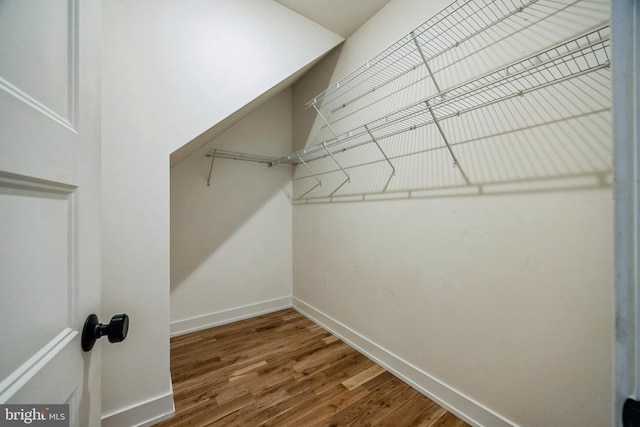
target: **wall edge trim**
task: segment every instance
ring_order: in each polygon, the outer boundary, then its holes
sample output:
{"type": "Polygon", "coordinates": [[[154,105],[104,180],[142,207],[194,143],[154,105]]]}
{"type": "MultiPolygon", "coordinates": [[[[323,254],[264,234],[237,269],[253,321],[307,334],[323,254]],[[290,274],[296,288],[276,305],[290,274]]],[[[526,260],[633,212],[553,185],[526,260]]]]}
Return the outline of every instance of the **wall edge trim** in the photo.
{"type": "Polygon", "coordinates": [[[230,309],[206,314],[186,319],[178,320],[170,322],[170,336],[173,337],[241,320],[272,312],[292,307],[292,296],[287,296],[253,304],[237,307],[230,309]]]}
{"type": "Polygon", "coordinates": [[[173,390],[171,386],[169,392],[117,411],[107,414],[103,414],[102,419],[102,427],[118,427],[126,425],[140,427],[148,427],[166,419],[171,418],[175,413],[175,409],[173,397],[173,390]]]}
{"type": "Polygon", "coordinates": [[[309,304],[293,296],[292,303],[293,308],[316,323],[320,325],[407,383],[426,396],[468,423],[478,427],[518,427],[518,425],[488,408],[417,367],[406,361],[335,319],[309,304]]]}

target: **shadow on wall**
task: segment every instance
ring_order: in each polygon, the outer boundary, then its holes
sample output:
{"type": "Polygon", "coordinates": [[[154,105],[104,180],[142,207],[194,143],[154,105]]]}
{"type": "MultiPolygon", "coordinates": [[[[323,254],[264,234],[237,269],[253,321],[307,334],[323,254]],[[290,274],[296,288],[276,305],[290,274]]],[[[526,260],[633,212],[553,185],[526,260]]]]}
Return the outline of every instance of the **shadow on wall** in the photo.
{"type": "MultiPolygon", "coordinates": [[[[282,190],[291,180],[291,171],[289,167],[271,168],[261,164],[221,159],[216,159],[211,170],[211,186],[206,186],[212,160],[205,155],[212,144],[208,144],[175,166],[171,170],[171,289],[182,284],[231,239],[243,239],[245,249],[255,244],[269,244],[264,242],[272,237],[262,226],[262,233],[255,229],[263,222],[273,221],[272,226],[277,230],[280,205],[289,206],[282,190]],[[251,232],[261,243],[252,241],[251,232]]],[[[288,148],[291,140],[289,129],[282,131],[281,116],[290,117],[290,96],[288,91],[259,108],[250,116],[225,131],[212,142],[216,146],[232,147],[247,151],[267,150],[266,155],[288,148]]],[[[243,260],[244,270],[251,263],[252,251],[248,249],[223,262],[230,271],[234,269],[233,263],[243,260]]],[[[221,270],[217,278],[209,276],[211,280],[225,277],[221,270]]]]}
{"type": "MultiPolygon", "coordinates": [[[[293,203],[327,203],[365,201],[385,199],[439,197],[611,187],[612,159],[611,110],[606,102],[590,105],[591,111],[571,111],[576,105],[567,97],[563,102],[547,102],[547,96],[553,95],[556,101],[562,96],[563,88],[555,87],[533,95],[494,105],[440,122],[440,126],[449,143],[449,148],[444,142],[442,135],[436,126],[424,127],[378,141],[382,151],[373,144],[362,145],[336,157],[337,162],[328,156],[311,163],[315,176],[302,166],[296,166],[293,182],[293,203]],[[538,119],[522,125],[516,115],[524,111],[538,119]]],[[[606,100],[608,88],[595,85],[584,89],[606,100]]]]}
{"type": "MultiPolygon", "coordinates": [[[[353,202],[387,199],[402,199],[601,188],[611,187],[612,151],[608,13],[607,3],[576,2],[569,4],[556,4],[547,11],[534,5],[508,19],[523,19],[515,25],[506,19],[488,28],[472,28],[472,37],[456,34],[451,38],[445,33],[429,34],[450,19],[449,15],[403,39],[320,95],[309,95],[324,117],[312,117],[308,108],[301,130],[294,137],[307,142],[297,154],[307,155],[305,164],[297,162],[291,187],[287,191],[293,204],[353,202]]],[[[335,59],[325,67],[333,70],[335,59]]]]}
{"type": "Polygon", "coordinates": [[[296,90],[296,83],[292,92],[292,104],[294,107],[292,111],[293,133],[293,151],[303,149],[307,141],[320,131],[322,122],[318,120],[313,109],[307,108],[302,108],[309,99],[329,86],[335,69],[343,50],[344,43],[331,50],[316,66],[305,74],[304,79],[313,83],[304,90],[296,90]]]}

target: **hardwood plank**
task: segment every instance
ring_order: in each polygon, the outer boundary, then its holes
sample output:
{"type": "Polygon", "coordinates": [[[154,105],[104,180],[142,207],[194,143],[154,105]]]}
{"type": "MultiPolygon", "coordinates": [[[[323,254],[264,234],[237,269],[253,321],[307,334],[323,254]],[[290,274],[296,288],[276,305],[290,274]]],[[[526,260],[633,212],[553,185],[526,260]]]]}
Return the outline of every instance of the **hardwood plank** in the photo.
{"type": "Polygon", "coordinates": [[[374,378],[386,370],[378,365],[375,365],[342,382],[342,383],[348,390],[352,390],[355,388],[360,386],[365,383],[374,378]]]}
{"type": "Polygon", "coordinates": [[[463,427],[468,425],[451,413],[447,411],[432,427],[463,427]]]}
{"type": "Polygon", "coordinates": [[[403,405],[391,414],[383,419],[380,423],[377,424],[378,427],[388,427],[407,426],[419,419],[423,413],[432,413],[441,408],[436,404],[425,396],[419,394],[410,399],[403,405]]]}
{"type": "Polygon", "coordinates": [[[355,353],[347,357],[332,365],[328,366],[324,369],[314,374],[310,379],[317,394],[321,394],[337,385],[374,365],[374,363],[359,353],[355,353]]]}
{"type": "Polygon", "coordinates": [[[176,412],[175,417],[155,425],[160,427],[213,426],[279,426],[378,426],[467,427],[469,426],[340,340],[293,309],[288,309],[176,337],[171,339],[171,366],[176,412]]]}
{"type": "Polygon", "coordinates": [[[361,389],[345,392],[340,387],[336,387],[336,393],[326,393],[321,396],[327,396],[327,398],[320,401],[314,402],[312,410],[308,412],[302,418],[297,418],[295,423],[289,424],[296,426],[307,426],[317,424],[319,420],[323,420],[328,418],[348,407],[369,393],[366,389],[361,389]]]}
{"type": "Polygon", "coordinates": [[[233,381],[243,376],[247,373],[251,371],[255,370],[260,367],[267,365],[267,360],[263,360],[261,361],[253,364],[231,373],[229,376],[229,381],[233,381]]]}
{"type": "Polygon", "coordinates": [[[400,381],[390,392],[377,401],[373,402],[373,405],[368,408],[367,412],[358,418],[358,423],[352,425],[376,425],[393,413],[410,399],[418,395],[417,391],[406,384],[400,381]]]}
{"type": "Polygon", "coordinates": [[[342,358],[352,350],[352,349],[342,342],[336,341],[306,355],[302,357],[294,367],[294,370],[301,373],[312,370],[322,365],[342,358]]]}
{"type": "Polygon", "coordinates": [[[433,427],[441,420],[443,416],[447,414],[446,408],[438,407],[432,410],[423,412],[423,414],[415,420],[411,425],[418,427],[433,427]]]}
{"type": "Polygon", "coordinates": [[[331,344],[330,343],[340,340],[338,338],[332,335],[331,336],[324,338],[323,337],[323,341],[327,344],[331,344]]]}
{"type": "Polygon", "coordinates": [[[399,379],[394,377],[370,393],[359,401],[337,413],[333,416],[323,421],[322,425],[331,426],[338,426],[363,425],[359,420],[366,418],[369,413],[376,411],[378,406],[384,406],[384,398],[397,388],[396,387],[402,383],[399,379]]]}
{"type": "Polygon", "coordinates": [[[295,406],[294,410],[291,410],[284,413],[264,425],[267,426],[302,426],[309,425],[309,420],[313,420],[317,421],[317,411],[323,414],[327,414],[331,413],[331,409],[337,410],[337,407],[341,409],[348,406],[353,402],[360,399],[368,391],[364,390],[349,392],[345,392],[344,388],[336,386],[334,389],[319,396],[314,395],[295,406]]]}
{"type": "Polygon", "coordinates": [[[371,391],[376,389],[392,379],[396,378],[394,375],[387,371],[386,371],[362,385],[371,391]]]}

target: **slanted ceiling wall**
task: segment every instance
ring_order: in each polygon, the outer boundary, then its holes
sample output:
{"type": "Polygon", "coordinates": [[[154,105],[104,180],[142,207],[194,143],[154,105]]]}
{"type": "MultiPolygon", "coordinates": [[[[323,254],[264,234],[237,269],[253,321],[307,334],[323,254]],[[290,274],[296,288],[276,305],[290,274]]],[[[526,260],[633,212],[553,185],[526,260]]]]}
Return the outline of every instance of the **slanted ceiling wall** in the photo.
{"type": "Polygon", "coordinates": [[[120,312],[129,313],[131,324],[127,341],[117,346],[103,346],[103,426],[138,425],[170,413],[173,407],[169,366],[169,325],[170,253],[169,174],[170,154],[279,84],[320,57],[343,39],[272,1],[258,0],[190,0],[182,1],[156,0],[130,1],[111,0],[103,2],[102,82],[103,86],[102,124],[103,236],[103,319],[120,312]]]}
{"type": "Polygon", "coordinates": [[[227,149],[276,157],[291,150],[291,89],[286,89],[227,130],[213,141],[171,169],[171,329],[174,334],[185,332],[291,305],[292,283],[292,207],[283,189],[291,181],[291,168],[287,165],[269,168],[266,164],[253,163],[216,158],[213,164],[205,155],[211,147],[227,149]],[[211,169],[210,186],[207,186],[208,174],[211,169]]]}
{"type": "MultiPolygon", "coordinates": [[[[611,169],[611,114],[608,88],[599,81],[591,88],[558,86],[499,108],[493,107],[442,123],[458,148],[461,165],[467,169],[474,185],[464,185],[445,151],[433,149],[440,136],[432,127],[382,144],[389,150],[412,145],[425,152],[396,159],[398,175],[389,181],[389,165],[378,155],[370,165],[349,168],[353,180],[328,197],[344,177],[329,158],[314,163],[325,184],[294,203],[292,223],[292,304],[477,426],[612,426],[613,252],[611,169]],[[531,107],[525,116],[517,112],[523,105],[531,107]],[[538,108],[546,96],[547,108],[538,108]]],[[[275,186],[288,178],[282,170],[216,158],[211,188],[205,188],[208,164],[203,149],[172,169],[172,217],[176,257],[172,259],[172,318],[176,331],[233,319],[286,304],[285,286],[275,284],[290,249],[271,235],[282,231],[287,211],[275,186]],[[273,272],[254,260],[259,256],[273,260],[273,272]],[[210,223],[215,228],[198,235],[196,226],[210,223]],[[194,227],[184,235],[178,227],[194,227]],[[259,264],[261,275],[252,269],[259,264]]],[[[315,143],[328,131],[303,103],[406,34],[447,5],[449,1],[393,0],[347,41],[292,87],[293,143],[295,150],[315,143]]],[[[564,40],[580,27],[590,28],[607,19],[608,2],[583,2],[584,10],[558,13],[555,21],[516,36],[508,47],[488,56],[478,55],[477,69],[463,69],[467,79],[529,54],[557,39],[564,40]]],[[[288,136],[288,93],[284,93],[206,146],[270,155],[287,154],[270,135],[288,136]],[[260,146],[263,125],[270,145],[260,146]],[[279,119],[283,129],[264,124],[279,119]]],[[[308,188],[307,171],[293,168],[293,195],[302,195],[308,188]]],[[[357,151],[338,156],[347,164],[356,164],[357,151]]],[[[458,76],[446,74],[443,81],[453,84],[458,76]]]]}

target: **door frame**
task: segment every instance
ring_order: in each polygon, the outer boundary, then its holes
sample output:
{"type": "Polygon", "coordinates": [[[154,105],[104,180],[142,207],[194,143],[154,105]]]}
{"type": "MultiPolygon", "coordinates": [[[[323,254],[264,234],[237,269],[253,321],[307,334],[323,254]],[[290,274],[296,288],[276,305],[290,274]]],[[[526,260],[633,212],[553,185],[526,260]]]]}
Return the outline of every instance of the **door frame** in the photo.
{"type": "Polygon", "coordinates": [[[637,51],[640,40],[638,28],[640,21],[640,4],[635,0],[612,0],[611,9],[612,49],[612,97],[614,142],[615,206],[615,310],[616,314],[614,359],[615,369],[615,426],[622,426],[622,407],[627,398],[639,399],[638,390],[640,383],[640,360],[637,347],[640,343],[640,320],[637,312],[640,304],[638,265],[640,241],[640,212],[639,207],[640,197],[638,181],[640,174],[640,129],[638,125],[640,118],[639,96],[640,82],[640,56],[637,51]]]}

